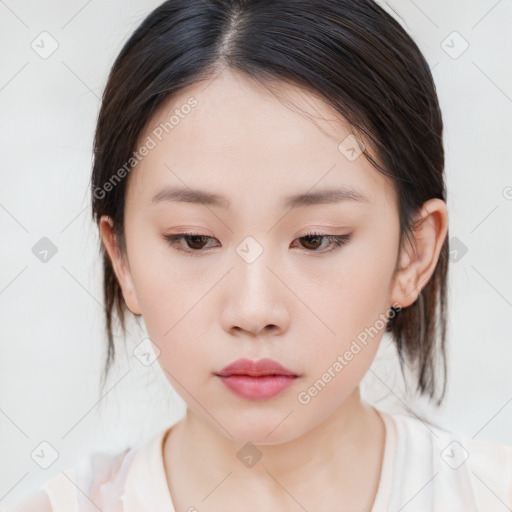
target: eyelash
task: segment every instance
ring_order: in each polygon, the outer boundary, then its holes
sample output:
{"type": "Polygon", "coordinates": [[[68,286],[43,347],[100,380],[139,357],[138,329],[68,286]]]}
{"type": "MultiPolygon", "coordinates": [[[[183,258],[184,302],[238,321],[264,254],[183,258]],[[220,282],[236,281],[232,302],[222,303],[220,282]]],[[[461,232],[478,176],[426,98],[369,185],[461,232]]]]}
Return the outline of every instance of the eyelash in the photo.
{"type": "MultiPolygon", "coordinates": [[[[352,233],[341,235],[329,235],[314,231],[312,231],[297,239],[311,238],[320,238],[329,240],[334,248],[327,251],[310,250],[304,249],[308,252],[315,253],[319,252],[320,254],[330,252],[338,249],[349,241],[352,235],[352,233]]],[[[181,234],[163,235],[164,239],[166,239],[170,246],[179,251],[184,252],[192,256],[200,255],[205,250],[201,249],[184,249],[179,247],[179,242],[184,239],[189,239],[195,237],[209,238],[210,239],[215,238],[197,233],[183,233],[181,234]]]]}

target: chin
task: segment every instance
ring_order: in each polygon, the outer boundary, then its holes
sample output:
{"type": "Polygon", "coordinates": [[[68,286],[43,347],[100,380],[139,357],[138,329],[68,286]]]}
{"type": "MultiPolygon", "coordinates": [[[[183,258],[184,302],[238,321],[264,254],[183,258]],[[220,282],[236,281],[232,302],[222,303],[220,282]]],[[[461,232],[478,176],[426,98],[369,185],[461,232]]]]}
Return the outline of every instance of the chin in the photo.
{"type": "Polygon", "coordinates": [[[296,419],[294,414],[289,414],[290,408],[277,411],[272,414],[267,411],[252,412],[249,414],[240,414],[234,413],[234,417],[229,420],[225,415],[222,424],[229,434],[216,424],[215,429],[228,439],[240,444],[244,444],[249,442],[256,445],[275,445],[285,443],[299,437],[302,433],[298,429],[295,423],[296,419]]]}

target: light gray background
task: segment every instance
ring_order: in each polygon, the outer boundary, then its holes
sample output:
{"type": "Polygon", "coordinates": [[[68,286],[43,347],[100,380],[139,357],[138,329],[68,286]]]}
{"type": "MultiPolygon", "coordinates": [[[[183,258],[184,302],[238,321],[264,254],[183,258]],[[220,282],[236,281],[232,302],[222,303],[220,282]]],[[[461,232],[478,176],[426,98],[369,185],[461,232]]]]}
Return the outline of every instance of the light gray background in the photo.
{"type": "MultiPolygon", "coordinates": [[[[98,376],[104,353],[103,316],[97,230],[90,219],[90,181],[93,130],[107,73],[122,45],[143,18],[160,1],[110,0],[68,1],[0,0],[0,137],[1,151],[0,196],[0,454],[0,506],[12,504],[29,490],[94,450],[116,451],[144,440],[183,415],[184,403],[171,389],[156,363],[147,368],[132,357],[119,362],[103,397],[98,396],[98,376]],[[50,238],[58,252],[44,264],[31,251],[42,237],[50,238]],[[44,440],[59,453],[54,463],[44,470],[30,457],[32,452],[52,455],[44,440]],[[51,48],[49,36],[39,36],[46,30],[58,44],[57,51],[43,60],[30,44],[51,48]]],[[[394,10],[422,50],[433,70],[444,115],[450,239],[455,247],[466,247],[468,252],[455,254],[450,264],[449,393],[443,409],[434,412],[423,402],[414,408],[461,435],[512,445],[512,334],[512,247],[511,238],[512,200],[511,144],[512,136],[512,79],[510,70],[512,5],[511,0],[450,1],[394,0],[385,8],[394,10]],[[458,56],[466,40],[470,47],[458,56]]],[[[406,410],[409,397],[405,396],[389,341],[384,339],[376,361],[362,384],[367,399],[390,411],[406,410]]],[[[143,322],[130,324],[129,351],[145,338],[143,322]]]]}

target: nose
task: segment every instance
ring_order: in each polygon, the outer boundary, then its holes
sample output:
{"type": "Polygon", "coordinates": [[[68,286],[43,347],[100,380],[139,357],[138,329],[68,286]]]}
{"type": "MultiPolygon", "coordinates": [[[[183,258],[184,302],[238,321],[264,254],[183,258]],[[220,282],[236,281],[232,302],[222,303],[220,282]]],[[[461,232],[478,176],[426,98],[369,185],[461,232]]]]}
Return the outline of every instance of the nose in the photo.
{"type": "Polygon", "coordinates": [[[266,336],[281,334],[289,328],[291,300],[292,294],[285,284],[287,279],[285,271],[264,252],[255,261],[249,262],[241,258],[233,260],[233,267],[224,281],[223,288],[221,319],[222,327],[231,334],[236,335],[266,336]]]}

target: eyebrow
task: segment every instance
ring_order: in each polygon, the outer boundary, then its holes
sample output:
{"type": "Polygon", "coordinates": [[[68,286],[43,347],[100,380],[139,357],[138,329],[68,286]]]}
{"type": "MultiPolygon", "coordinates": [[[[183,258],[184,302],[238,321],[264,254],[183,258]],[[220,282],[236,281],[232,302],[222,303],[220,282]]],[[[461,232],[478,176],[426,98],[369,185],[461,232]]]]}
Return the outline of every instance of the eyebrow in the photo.
{"type": "MultiPolygon", "coordinates": [[[[322,204],[332,204],[347,201],[354,201],[366,203],[371,203],[370,199],[360,191],[352,187],[345,186],[336,188],[296,194],[286,197],[283,201],[283,207],[288,209],[312,206],[322,204]]],[[[231,205],[230,201],[224,196],[219,194],[187,188],[175,187],[165,187],[152,197],[151,203],[156,204],[163,202],[181,202],[197,204],[202,204],[207,206],[218,207],[229,209],[231,205]]]]}

